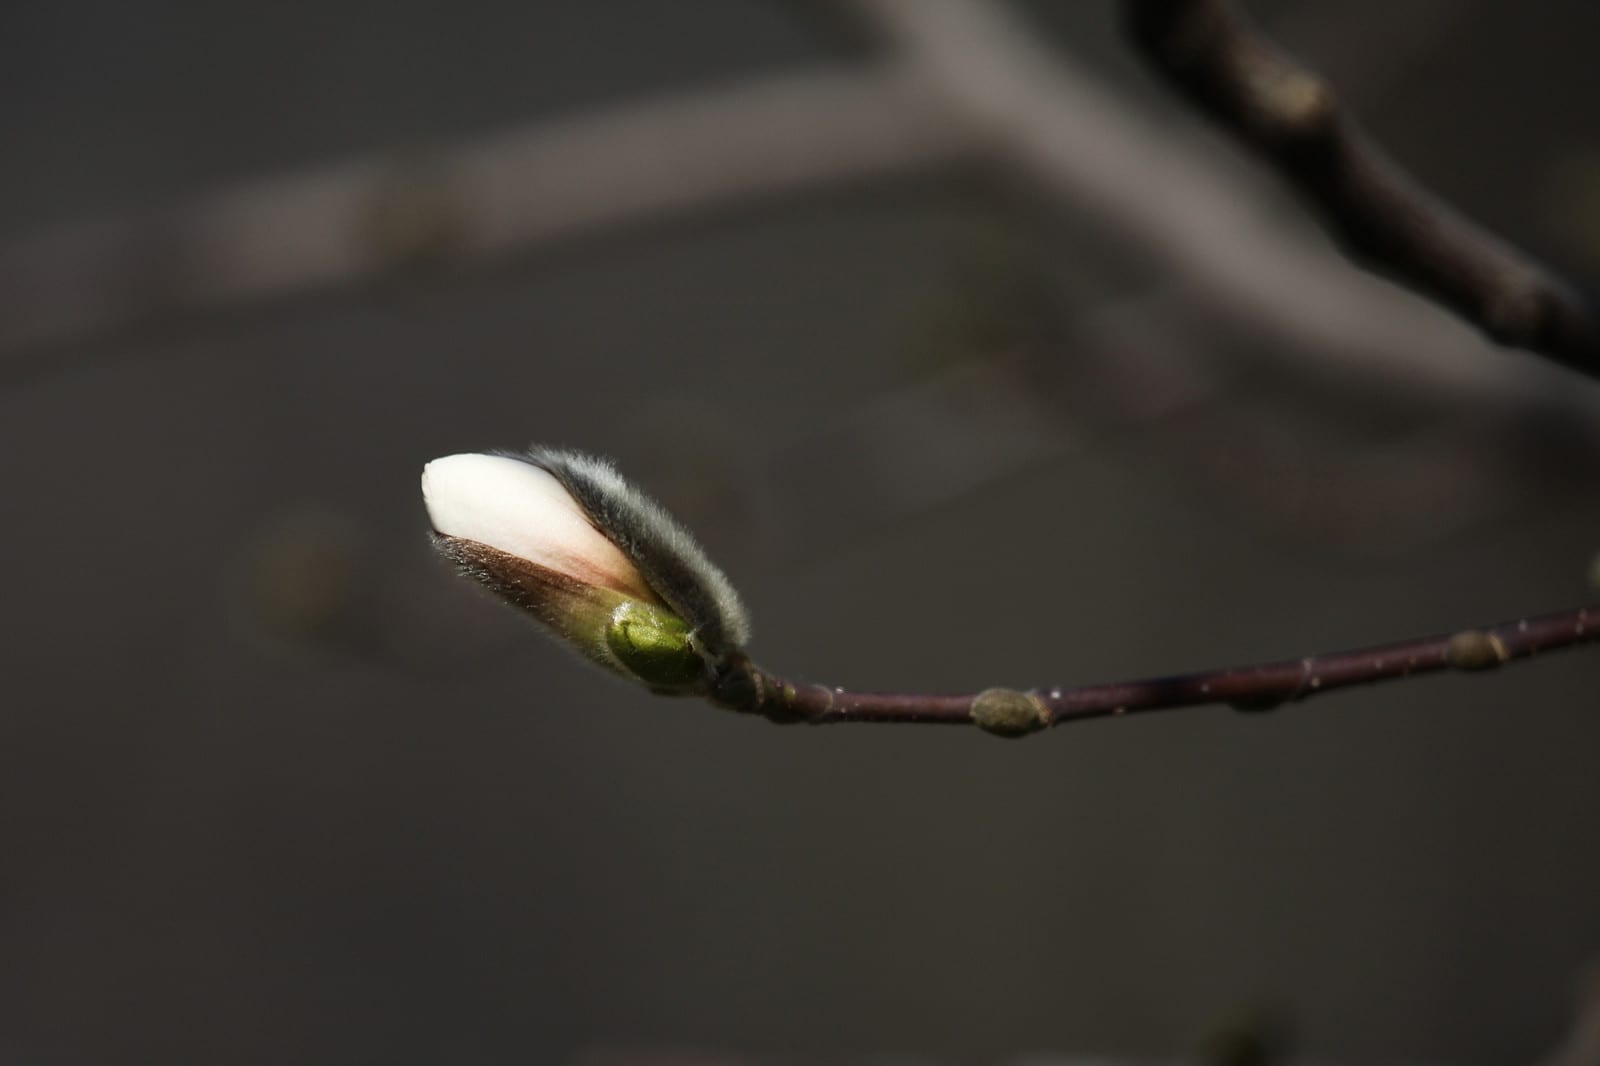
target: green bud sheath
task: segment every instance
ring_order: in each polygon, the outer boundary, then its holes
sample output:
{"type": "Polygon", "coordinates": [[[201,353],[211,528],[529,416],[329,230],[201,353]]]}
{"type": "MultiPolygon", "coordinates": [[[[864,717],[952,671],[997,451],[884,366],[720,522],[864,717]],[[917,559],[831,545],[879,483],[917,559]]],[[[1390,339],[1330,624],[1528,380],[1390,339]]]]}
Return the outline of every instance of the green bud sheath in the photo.
{"type": "Polygon", "coordinates": [[[706,662],[692,645],[688,623],[666,609],[635,600],[629,600],[616,607],[606,631],[607,645],[614,656],[629,672],[658,692],[684,692],[696,689],[705,681],[706,662]]]}

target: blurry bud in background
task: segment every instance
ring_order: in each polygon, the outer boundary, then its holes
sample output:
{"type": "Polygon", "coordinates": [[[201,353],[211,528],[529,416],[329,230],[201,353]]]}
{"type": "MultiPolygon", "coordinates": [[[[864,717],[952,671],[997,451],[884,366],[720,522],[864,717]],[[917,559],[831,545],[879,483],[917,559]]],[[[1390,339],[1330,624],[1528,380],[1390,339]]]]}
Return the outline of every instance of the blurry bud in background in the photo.
{"type": "Polygon", "coordinates": [[[603,460],[564,450],[537,447],[522,455],[461,453],[427,463],[422,476],[423,494],[439,550],[469,577],[537,618],[564,643],[598,665],[660,693],[682,694],[706,692],[719,667],[741,651],[749,626],[732,587],[685,529],[603,460]]]}
{"type": "Polygon", "coordinates": [[[330,508],[309,504],[290,507],[270,517],[247,539],[232,562],[227,601],[235,628],[252,643],[265,648],[347,647],[359,642],[366,623],[364,605],[370,591],[364,560],[371,554],[369,542],[354,519],[330,508]]]}
{"type": "Polygon", "coordinates": [[[441,164],[423,159],[396,165],[376,181],[358,221],[357,240],[381,263],[394,270],[418,270],[440,265],[459,249],[467,236],[466,209],[458,183],[441,164]]]}

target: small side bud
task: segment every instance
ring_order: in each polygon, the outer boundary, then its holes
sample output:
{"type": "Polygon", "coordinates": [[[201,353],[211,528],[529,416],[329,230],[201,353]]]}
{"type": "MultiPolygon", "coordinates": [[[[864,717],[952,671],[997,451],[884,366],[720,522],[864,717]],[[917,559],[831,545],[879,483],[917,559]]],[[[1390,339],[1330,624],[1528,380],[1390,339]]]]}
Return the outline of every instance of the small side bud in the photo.
{"type": "Polygon", "coordinates": [[[994,735],[1011,738],[1020,737],[1043,729],[1050,723],[1048,711],[1038,697],[1032,694],[1003,688],[991,688],[980,693],[973,700],[970,713],[972,719],[978,727],[994,735]]]}
{"type": "Polygon", "coordinates": [[[1474,629],[1458,632],[1450,637],[1446,647],[1446,661],[1454,670],[1473,671],[1497,668],[1509,658],[1504,643],[1496,636],[1483,630],[1474,629]]]}
{"type": "Polygon", "coordinates": [[[636,601],[628,601],[616,607],[605,633],[607,646],[620,664],[634,676],[657,692],[677,693],[695,690],[705,675],[706,663],[694,647],[689,626],[685,621],[662,608],[636,601]]]}
{"type": "Polygon", "coordinates": [[[1321,78],[1304,71],[1293,71],[1276,78],[1268,88],[1266,95],[1273,109],[1273,121],[1283,135],[1295,137],[1315,136],[1323,132],[1335,111],[1334,97],[1330,88],[1321,78]]]}

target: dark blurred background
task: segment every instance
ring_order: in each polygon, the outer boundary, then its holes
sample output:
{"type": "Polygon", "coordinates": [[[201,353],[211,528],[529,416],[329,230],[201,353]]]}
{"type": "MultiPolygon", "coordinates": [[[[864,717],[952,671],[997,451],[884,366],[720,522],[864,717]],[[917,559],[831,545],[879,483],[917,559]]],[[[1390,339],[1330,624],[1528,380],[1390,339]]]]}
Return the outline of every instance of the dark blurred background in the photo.
{"type": "MultiPolygon", "coordinates": [[[[0,29],[0,481],[5,487],[0,807],[0,1063],[1034,1063],[1171,1059],[1254,1039],[1321,1062],[1529,1062],[1563,1038],[1583,968],[1600,954],[1598,657],[1582,650],[1504,671],[1345,692],[1266,716],[1208,710],[1078,726],[1013,745],[960,729],[785,728],[638,693],[586,669],[430,557],[416,475],[432,456],[547,440],[609,453],[703,535],[751,604],[763,663],[836,685],[949,691],[1104,680],[1358,645],[1580,603],[1600,540],[1600,389],[1484,343],[1441,311],[1347,266],[1267,174],[1150,77],[1118,35],[1114,2],[984,5],[1063,80],[1039,95],[1060,117],[1099,114],[1150,157],[1077,145],[1035,168],[949,115],[938,77],[913,75],[916,25],[962,3],[437,3],[4,0],[0,29]],[[1187,259],[1149,218],[1197,187],[1248,215],[1252,244],[1225,218],[1187,259]],[[1257,287],[1195,268],[1216,251],[1257,287]],[[1260,250],[1282,247],[1316,270],[1290,273],[1260,250]]],[[[1277,36],[1329,76],[1394,153],[1458,205],[1590,284],[1600,270],[1600,8],[1587,0],[1515,5],[1473,0],[1252,3],[1277,36]]],[[[981,34],[955,33],[952,55],[999,69],[981,34]]]]}

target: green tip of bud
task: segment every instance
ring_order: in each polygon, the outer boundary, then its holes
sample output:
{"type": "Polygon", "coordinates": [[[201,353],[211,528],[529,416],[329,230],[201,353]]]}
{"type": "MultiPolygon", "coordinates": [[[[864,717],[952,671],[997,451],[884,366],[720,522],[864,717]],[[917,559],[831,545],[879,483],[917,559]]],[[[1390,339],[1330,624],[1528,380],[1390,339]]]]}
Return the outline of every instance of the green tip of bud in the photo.
{"type": "Polygon", "coordinates": [[[605,630],[606,644],[614,657],[629,673],[657,691],[680,692],[695,689],[705,681],[707,665],[693,645],[690,628],[685,621],[669,611],[640,601],[629,600],[617,605],[605,630]]]}
{"type": "Polygon", "coordinates": [[[1020,737],[1045,728],[1049,723],[1049,713],[1036,695],[1002,688],[991,688],[974,697],[970,713],[973,720],[980,728],[992,734],[1005,737],[1020,737]]]}

